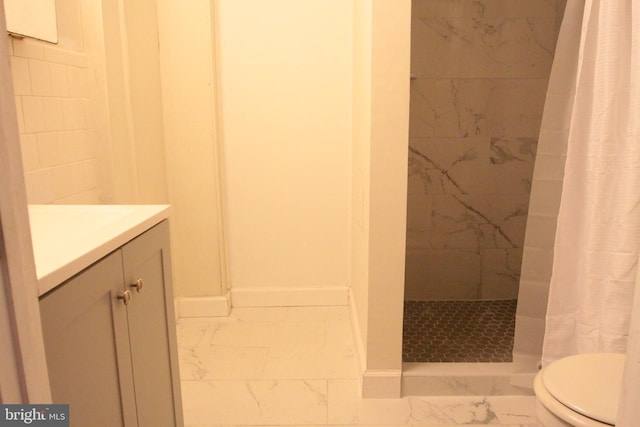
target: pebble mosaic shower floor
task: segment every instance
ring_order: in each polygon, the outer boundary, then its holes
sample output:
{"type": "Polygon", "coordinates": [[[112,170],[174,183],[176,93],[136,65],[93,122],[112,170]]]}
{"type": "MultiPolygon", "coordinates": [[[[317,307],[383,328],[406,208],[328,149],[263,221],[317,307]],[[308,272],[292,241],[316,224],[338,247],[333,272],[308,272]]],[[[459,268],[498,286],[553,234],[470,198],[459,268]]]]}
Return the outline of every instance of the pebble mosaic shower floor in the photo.
{"type": "Polygon", "coordinates": [[[498,300],[496,301],[405,301],[404,310],[403,345],[403,361],[416,363],[441,362],[511,362],[515,324],[515,315],[517,300],[498,300]]]}

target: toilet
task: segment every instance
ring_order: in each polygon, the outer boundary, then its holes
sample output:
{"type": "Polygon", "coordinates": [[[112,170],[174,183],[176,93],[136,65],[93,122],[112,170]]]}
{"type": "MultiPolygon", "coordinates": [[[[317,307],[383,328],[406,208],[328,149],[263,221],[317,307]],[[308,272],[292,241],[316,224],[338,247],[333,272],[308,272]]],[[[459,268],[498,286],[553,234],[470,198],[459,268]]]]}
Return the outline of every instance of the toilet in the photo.
{"type": "Polygon", "coordinates": [[[625,354],[603,353],[592,353],[566,357],[553,362],[538,372],[534,381],[534,390],[536,397],[536,412],[539,422],[545,427],[565,427],[569,426],[590,427],[600,427],[613,426],[615,422],[622,379],[625,358],[625,354]]]}

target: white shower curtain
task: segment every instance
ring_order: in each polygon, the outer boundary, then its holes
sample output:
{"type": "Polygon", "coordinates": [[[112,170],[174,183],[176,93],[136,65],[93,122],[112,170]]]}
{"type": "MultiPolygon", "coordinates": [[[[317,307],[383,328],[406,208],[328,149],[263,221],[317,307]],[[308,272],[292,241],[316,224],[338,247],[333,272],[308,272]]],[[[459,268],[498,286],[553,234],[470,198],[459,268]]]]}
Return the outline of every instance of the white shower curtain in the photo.
{"type": "MultiPolygon", "coordinates": [[[[571,354],[608,351],[625,352],[640,245],[640,69],[640,0],[585,0],[579,52],[573,99],[564,100],[573,107],[567,125],[569,130],[563,186],[555,240],[553,268],[550,286],[543,351],[543,364],[571,354]]],[[[556,56],[571,54],[556,50],[556,56]]],[[[567,7],[567,14],[577,8],[567,7]]],[[[576,0],[568,0],[570,6],[576,0]]]]}

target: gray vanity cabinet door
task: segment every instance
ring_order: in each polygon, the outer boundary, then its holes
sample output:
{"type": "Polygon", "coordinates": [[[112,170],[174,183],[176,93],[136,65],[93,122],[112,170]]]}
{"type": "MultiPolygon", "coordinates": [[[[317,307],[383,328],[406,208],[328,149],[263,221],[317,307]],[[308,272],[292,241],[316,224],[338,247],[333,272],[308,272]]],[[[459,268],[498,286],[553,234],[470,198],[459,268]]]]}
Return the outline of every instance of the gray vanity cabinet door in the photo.
{"type": "Polygon", "coordinates": [[[178,368],[176,335],[172,293],[168,224],[164,221],[122,247],[124,270],[125,288],[132,291],[131,303],[127,306],[128,321],[138,416],[138,427],[183,427],[179,373],[178,368]],[[138,279],[143,284],[140,289],[138,279]]]}
{"type": "Polygon", "coordinates": [[[53,402],[70,404],[70,425],[78,427],[93,427],[136,426],[136,413],[129,340],[127,329],[127,311],[123,301],[118,299],[123,284],[121,252],[117,251],[101,260],[40,299],[41,316],[53,402]]]}

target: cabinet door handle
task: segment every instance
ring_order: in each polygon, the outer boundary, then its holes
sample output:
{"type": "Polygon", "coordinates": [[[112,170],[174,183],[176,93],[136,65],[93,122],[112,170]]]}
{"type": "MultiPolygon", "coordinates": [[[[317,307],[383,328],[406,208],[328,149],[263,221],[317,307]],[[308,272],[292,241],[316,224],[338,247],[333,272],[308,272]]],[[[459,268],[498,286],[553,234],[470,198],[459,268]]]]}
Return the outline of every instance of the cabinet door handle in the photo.
{"type": "Polygon", "coordinates": [[[135,290],[139,293],[142,291],[143,287],[143,280],[142,278],[138,278],[135,283],[131,284],[130,287],[135,288],[137,289],[135,290]]]}
{"type": "Polygon", "coordinates": [[[122,300],[125,305],[127,305],[130,303],[132,295],[130,290],[125,290],[123,293],[117,296],[118,299],[122,300]]]}

